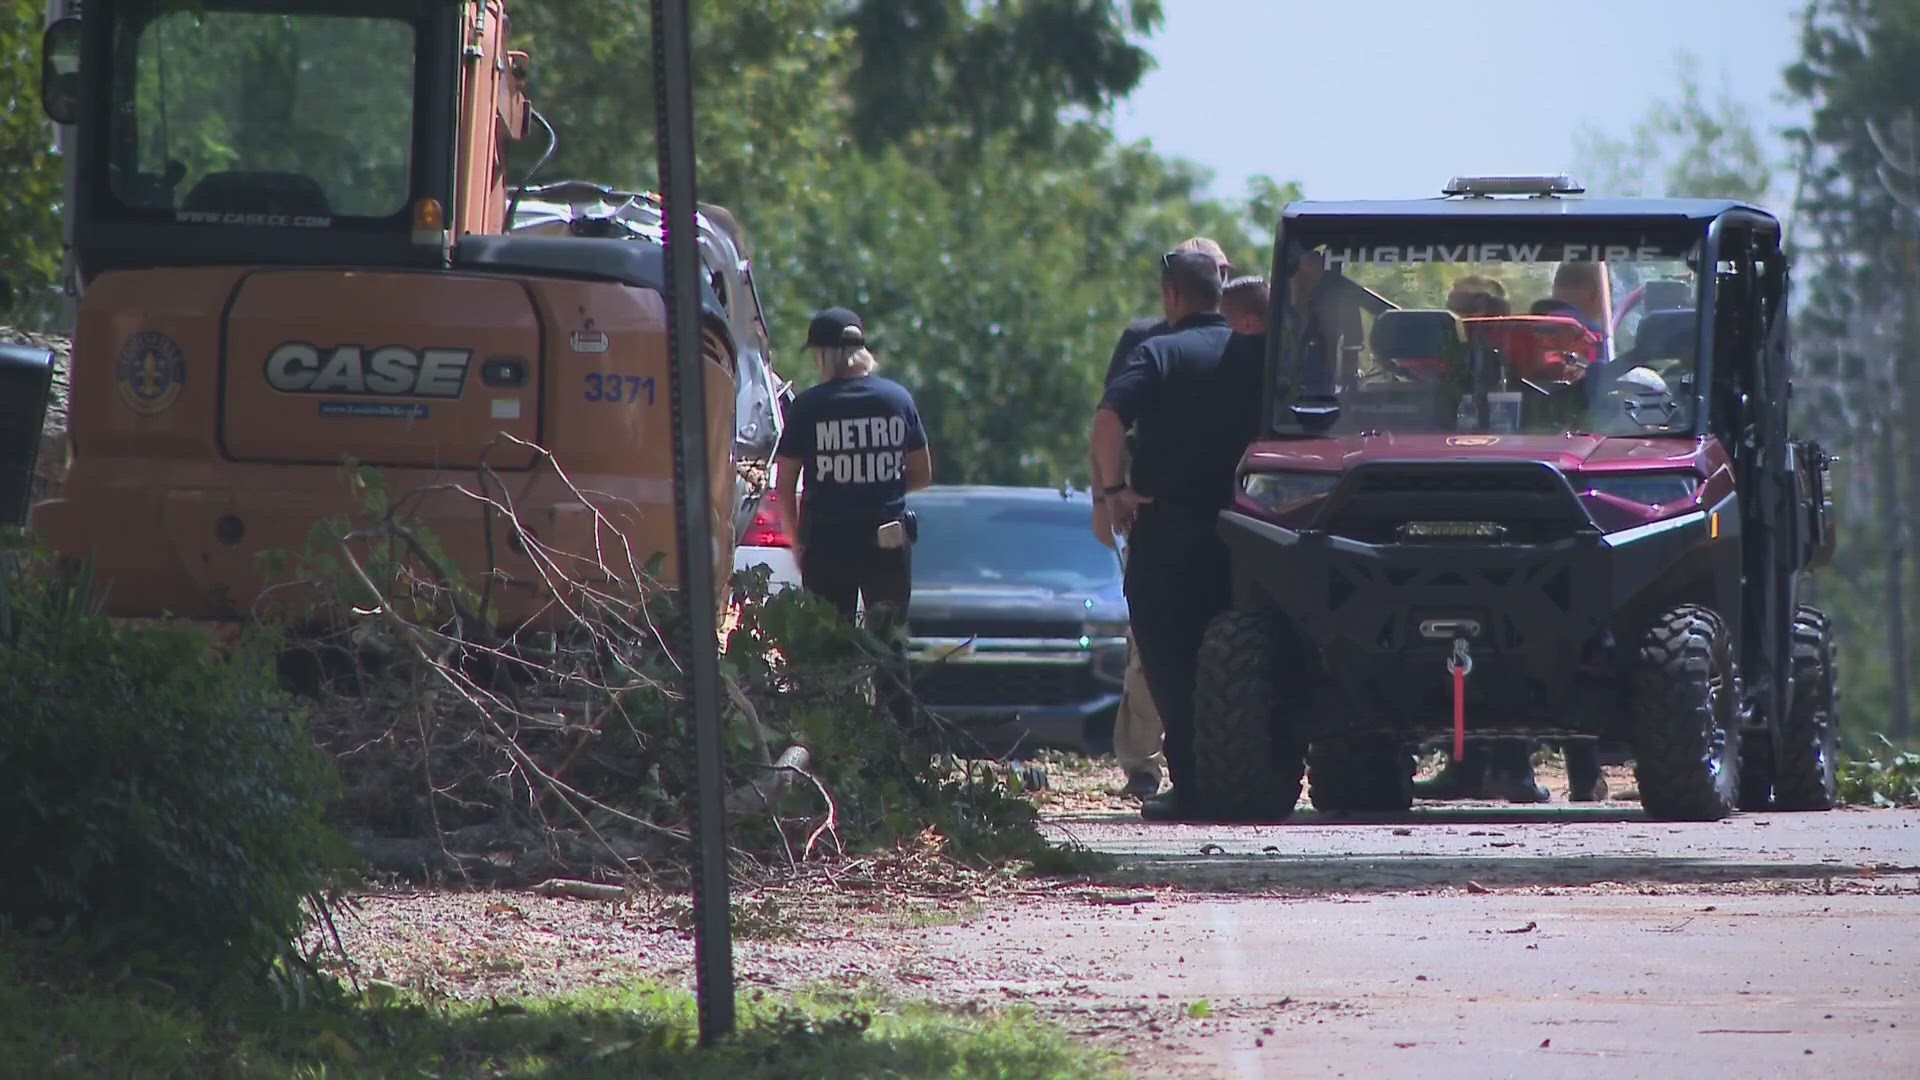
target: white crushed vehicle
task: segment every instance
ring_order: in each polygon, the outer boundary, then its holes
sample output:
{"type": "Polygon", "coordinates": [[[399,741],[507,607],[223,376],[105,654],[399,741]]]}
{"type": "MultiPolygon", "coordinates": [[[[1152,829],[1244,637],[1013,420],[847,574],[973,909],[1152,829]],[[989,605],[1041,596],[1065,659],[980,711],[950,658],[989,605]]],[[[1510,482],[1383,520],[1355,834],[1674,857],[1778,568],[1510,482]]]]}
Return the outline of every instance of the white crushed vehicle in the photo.
{"type": "MultiPolygon", "coordinates": [[[[773,368],[771,336],[755,285],[744,234],[730,211],[710,204],[700,204],[696,214],[702,260],[711,284],[728,313],[739,352],[733,457],[735,466],[734,570],[768,567],[772,590],[799,586],[799,577],[787,526],[780,519],[772,497],[773,454],[782,430],[785,406],[793,397],[792,385],[781,380],[773,368]]],[[[512,191],[509,231],[540,234],[621,237],[663,245],[664,217],[658,193],[615,190],[588,181],[566,180],[512,191]]]]}

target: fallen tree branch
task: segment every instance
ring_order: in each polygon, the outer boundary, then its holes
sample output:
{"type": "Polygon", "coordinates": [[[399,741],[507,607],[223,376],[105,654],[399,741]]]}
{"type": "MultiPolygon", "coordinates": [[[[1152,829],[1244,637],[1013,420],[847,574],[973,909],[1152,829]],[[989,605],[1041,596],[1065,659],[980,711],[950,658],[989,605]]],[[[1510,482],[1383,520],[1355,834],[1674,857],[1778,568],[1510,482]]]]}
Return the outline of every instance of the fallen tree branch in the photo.
{"type": "Polygon", "coordinates": [[[529,891],[547,897],[562,897],[578,899],[615,902],[629,898],[633,894],[629,887],[571,879],[551,878],[533,886],[529,891]]]}

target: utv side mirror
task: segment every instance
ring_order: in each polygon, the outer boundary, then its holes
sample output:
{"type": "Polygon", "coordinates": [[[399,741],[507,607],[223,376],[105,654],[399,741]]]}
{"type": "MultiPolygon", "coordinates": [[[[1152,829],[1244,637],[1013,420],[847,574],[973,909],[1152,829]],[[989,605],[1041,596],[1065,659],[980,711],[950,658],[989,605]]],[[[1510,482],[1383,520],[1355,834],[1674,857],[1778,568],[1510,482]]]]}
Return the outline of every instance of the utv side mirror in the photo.
{"type": "Polygon", "coordinates": [[[49,25],[43,35],[42,52],[41,96],[44,113],[57,124],[70,125],[78,122],[81,99],[81,19],[74,17],[64,17],[49,25]]]}

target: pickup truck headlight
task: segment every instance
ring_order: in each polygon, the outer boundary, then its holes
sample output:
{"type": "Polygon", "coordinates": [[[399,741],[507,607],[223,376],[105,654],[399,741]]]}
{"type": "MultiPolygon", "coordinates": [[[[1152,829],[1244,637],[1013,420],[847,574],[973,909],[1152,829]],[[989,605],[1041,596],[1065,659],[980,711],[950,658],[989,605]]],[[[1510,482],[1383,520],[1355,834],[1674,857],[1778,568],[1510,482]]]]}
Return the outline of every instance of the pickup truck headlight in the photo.
{"type": "Polygon", "coordinates": [[[1091,669],[1097,678],[1113,683],[1123,682],[1127,663],[1128,648],[1125,640],[1130,632],[1130,626],[1126,621],[1104,620],[1089,620],[1083,623],[1081,646],[1092,651],[1091,669]]]}
{"type": "Polygon", "coordinates": [[[1339,480],[1339,475],[1326,473],[1258,472],[1245,475],[1241,483],[1243,492],[1253,501],[1266,510],[1277,511],[1307,500],[1323,496],[1332,490],[1339,480]]]}
{"type": "Polygon", "coordinates": [[[1577,484],[1582,490],[1599,493],[1645,506],[1661,505],[1686,499],[1694,495],[1700,485],[1699,476],[1690,472],[1649,472],[1582,477],[1577,484]]]}

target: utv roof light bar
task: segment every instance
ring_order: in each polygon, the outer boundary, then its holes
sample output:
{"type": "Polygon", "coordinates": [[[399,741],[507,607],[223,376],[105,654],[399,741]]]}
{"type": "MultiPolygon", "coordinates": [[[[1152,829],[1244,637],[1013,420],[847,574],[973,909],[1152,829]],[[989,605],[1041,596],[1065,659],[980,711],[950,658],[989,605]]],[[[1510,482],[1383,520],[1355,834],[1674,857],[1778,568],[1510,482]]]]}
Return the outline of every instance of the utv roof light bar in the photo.
{"type": "Polygon", "coordinates": [[[1585,187],[1565,174],[1550,175],[1456,176],[1450,180],[1443,190],[1443,195],[1450,196],[1490,197],[1496,195],[1528,195],[1543,197],[1555,195],[1585,193],[1585,187]]]}

